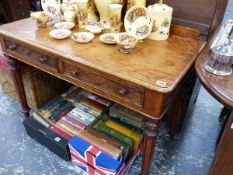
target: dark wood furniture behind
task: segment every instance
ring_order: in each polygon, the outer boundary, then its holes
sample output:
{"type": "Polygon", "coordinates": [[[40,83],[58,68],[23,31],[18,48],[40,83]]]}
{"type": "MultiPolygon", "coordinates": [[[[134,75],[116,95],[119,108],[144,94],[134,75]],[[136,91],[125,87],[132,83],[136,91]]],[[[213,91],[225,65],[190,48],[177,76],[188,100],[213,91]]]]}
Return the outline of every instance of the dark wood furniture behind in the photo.
{"type": "Polygon", "coordinates": [[[211,171],[210,169],[209,175],[232,175],[233,173],[233,150],[233,111],[225,127],[221,140],[217,149],[217,152],[214,160],[212,164],[211,171]]]}
{"type": "MultiPolygon", "coordinates": [[[[233,111],[233,74],[229,76],[217,76],[206,71],[203,66],[208,59],[208,54],[210,50],[210,47],[216,37],[220,33],[218,33],[221,28],[219,26],[210,38],[208,43],[205,47],[202,52],[198,57],[195,64],[195,68],[197,73],[197,75],[203,85],[209,93],[213,96],[221,103],[225,106],[224,113],[223,111],[222,115],[228,115],[229,111],[233,111]]],[[[209,174],[212,175],[220,175],[218,174],[227,175],[232,175],[233,173],[233,136],[233,128],[231,128],[233,121],[233,113],[228,120],[227,124],[223,126],[223,136],[221,133],[219,138],[220,142],[217,149],[216,155],[209,174]]]]}
{"type": "Polygon", "coordinates": [[[6,22],[10,22],[22,19],[27,18],[30,16],[31,7],[30,0],[0,0],[0,5],[4,13],[5,19],[6,17],[6,22]]]}
{"type": "MultiPolygon", "coordinates": [[[[23,62],[48,73],[113,101],[119,103],[144,115],[146,122],[144,129],[144,148],[142,168],[142,174],[147,175],[150,171],[150,167],[157,135],[159,130],[160,123],[166,114],[170,114],[170,121],[173,128],[183,120],[187,107],[189,103],[196,80],[194,68],[194,61],[203,49],[205,42],[200,40],[200,35],[208,37],[210,31],[215,25],[220,23],[224,13],[225,1],[219,0],[217,5],[215,0],[186,0],[175,4],[175,17],[179,19],[186,17],[190,17],[189,23],[193,23],[196,27],[196,23],[205,24],[208,33],[203,33],[202,31],[184,27],[182,22],[178,22],[179,26],[172,26],[170,38],[166,41],[159,42],[147,40],[142,43],[139,43],[135,51],[131,54],[123,54],[117,51],[117,47],[104,44],[98,41],[98,36],[90,43],[85,45],[76,43],[71,38],[58,41],[51,38],[48,34],[53,27],[45,28],[37,28],[35,20],[27,19],[0,26],[0,38],[4,53],[8,58],[8,62],[11,67],[11,73],[18,91],[19,98],[25,115],[28,118],[29,110],[25,97],[25,93],[20,72],[20,63],[23,62]],[[200,8],[197,4],[203,4],[205,10],[214,9],[205,14],[201,17],[197,13],[200,8]],[[186,14],[182,14],[183,10],[186,14]],[[187,16],[187,12],[191,13],[187,16]],[[196,16],[197,18],[191,19],[196,16]]],[[[77,26],[72,32],[78,32],[77,26]]],[[[185,18],[184,21],[189,21],[185,18]]]]}

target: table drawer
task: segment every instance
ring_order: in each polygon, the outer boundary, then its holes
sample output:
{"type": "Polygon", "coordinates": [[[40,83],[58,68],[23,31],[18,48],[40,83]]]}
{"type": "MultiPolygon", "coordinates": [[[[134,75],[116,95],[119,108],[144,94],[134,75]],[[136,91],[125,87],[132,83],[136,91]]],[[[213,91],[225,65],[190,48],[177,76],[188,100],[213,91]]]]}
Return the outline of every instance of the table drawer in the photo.
{"type": "Polygon", "coordinates": [[[41,65],[46,66],[46,67],[51,69],[57,72],[58,70],[58,61],[57,59],[44,54],[42,54],[29,48],[19,45],[10,41],[5,41],[6,46],[6,50],[9,54],[13,54],[12,53],[17,56],[22,57],[25,59],[27,59],[40,64],[41,65]]]}
{"type": "Polygon", "coordinates": [[[64,74],[72,78],[85,84],[98,89],[104,92],[118,97],[126,101],[134,104],[138,106],[143,107],[144,93],[144,89],[123,84],[105,77],[101,75],[82,68],[79,68],[69,64],[65,64],[65,70],[64,74]]]}

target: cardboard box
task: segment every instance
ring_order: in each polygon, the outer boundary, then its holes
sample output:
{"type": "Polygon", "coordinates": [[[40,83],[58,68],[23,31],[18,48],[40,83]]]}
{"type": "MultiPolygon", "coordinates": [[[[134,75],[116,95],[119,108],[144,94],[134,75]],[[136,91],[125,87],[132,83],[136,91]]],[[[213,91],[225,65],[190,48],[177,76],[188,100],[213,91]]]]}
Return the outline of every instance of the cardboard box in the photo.
{"type": "Polygon", "coordinates": [[[26,119],[23,122],[28,135],[34,139],[38,142],[43,145],[49,149],[61,158],[67,161],[71,160],[70,153],[68,145],[68,140],[65,139],[60,136],[48,128],[47,128],[37,121],[31,117],[26,119]]]}
{"type": "Polygon", "coordinates": [[[69,141],[69,146],[71,154],[72,161],[73,163],[84,171],[89,173],[93,175],[124,175],[132,165],[133,163],[142,151],[142,146],[140,146],[137,152],[131,157],[129,161],[125,164],[124,159],[124,158],[119,159],[121,160],[116,160],[111,157],[103,152],[101,150],[76,136],[69,141]]]}

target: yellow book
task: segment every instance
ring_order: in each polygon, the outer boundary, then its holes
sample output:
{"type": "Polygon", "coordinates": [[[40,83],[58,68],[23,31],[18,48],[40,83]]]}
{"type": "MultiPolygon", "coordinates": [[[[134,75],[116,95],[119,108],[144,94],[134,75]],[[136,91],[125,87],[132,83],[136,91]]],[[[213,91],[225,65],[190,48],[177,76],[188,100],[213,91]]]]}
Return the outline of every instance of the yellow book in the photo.
{"type": "Polygon", "coordinates": [[[134,143],[133,150],[134,153],[138,151],[138,148],[142,141],[143,137],[143,135],[134,130],[131,130],[113,121],[109,120],[105,122],[105,125],[112,129],[113,129],[126,136],[132,139],[133,139],[134,143]]]}
{"type": "Polygon", "coordinates": [[[62,128],[63,128],[74,135],[78,135],[79,132],[76,130],[58,121],[56,124],[57,125],[61,127],[62,128]]]}

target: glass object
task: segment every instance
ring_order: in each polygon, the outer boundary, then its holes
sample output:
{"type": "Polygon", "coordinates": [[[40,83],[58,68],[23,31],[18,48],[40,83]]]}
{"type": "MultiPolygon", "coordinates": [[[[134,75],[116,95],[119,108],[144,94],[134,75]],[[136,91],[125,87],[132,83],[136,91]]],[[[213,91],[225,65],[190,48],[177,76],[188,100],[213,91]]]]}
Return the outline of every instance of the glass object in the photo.
{"type": "Polygon", "coordinates": [[[211,50],[209,54],[209,59],[205,65],[204,66],[204,67],[207,71],[212,73],[216,75],[225,76],[230,75],[232,74],[233,54],[233,28],[233,20],[228,20],[224,25],[224,26],[219,33],[219,34],[216,39],[213,43],[211,47],[211,50]]]}
{"type": "Polygon", "coordinates": [[[233,44],[230,40],[229,42],[222,45],[217,46],[213,48],[212,49],[209,54],[209,59],[205,65],[204,66],[204,67],[207,71],[216,75],[224,76],[231,75],[232,73],[232,67],[233,49],[233,44]]]}
{"type": "Polygon", "coordinates": [[[75,1],[77,2],[77,14],[79,26],[81,28],[85,28],[88,21],[88,0],[79,0],[75,1]]]}

